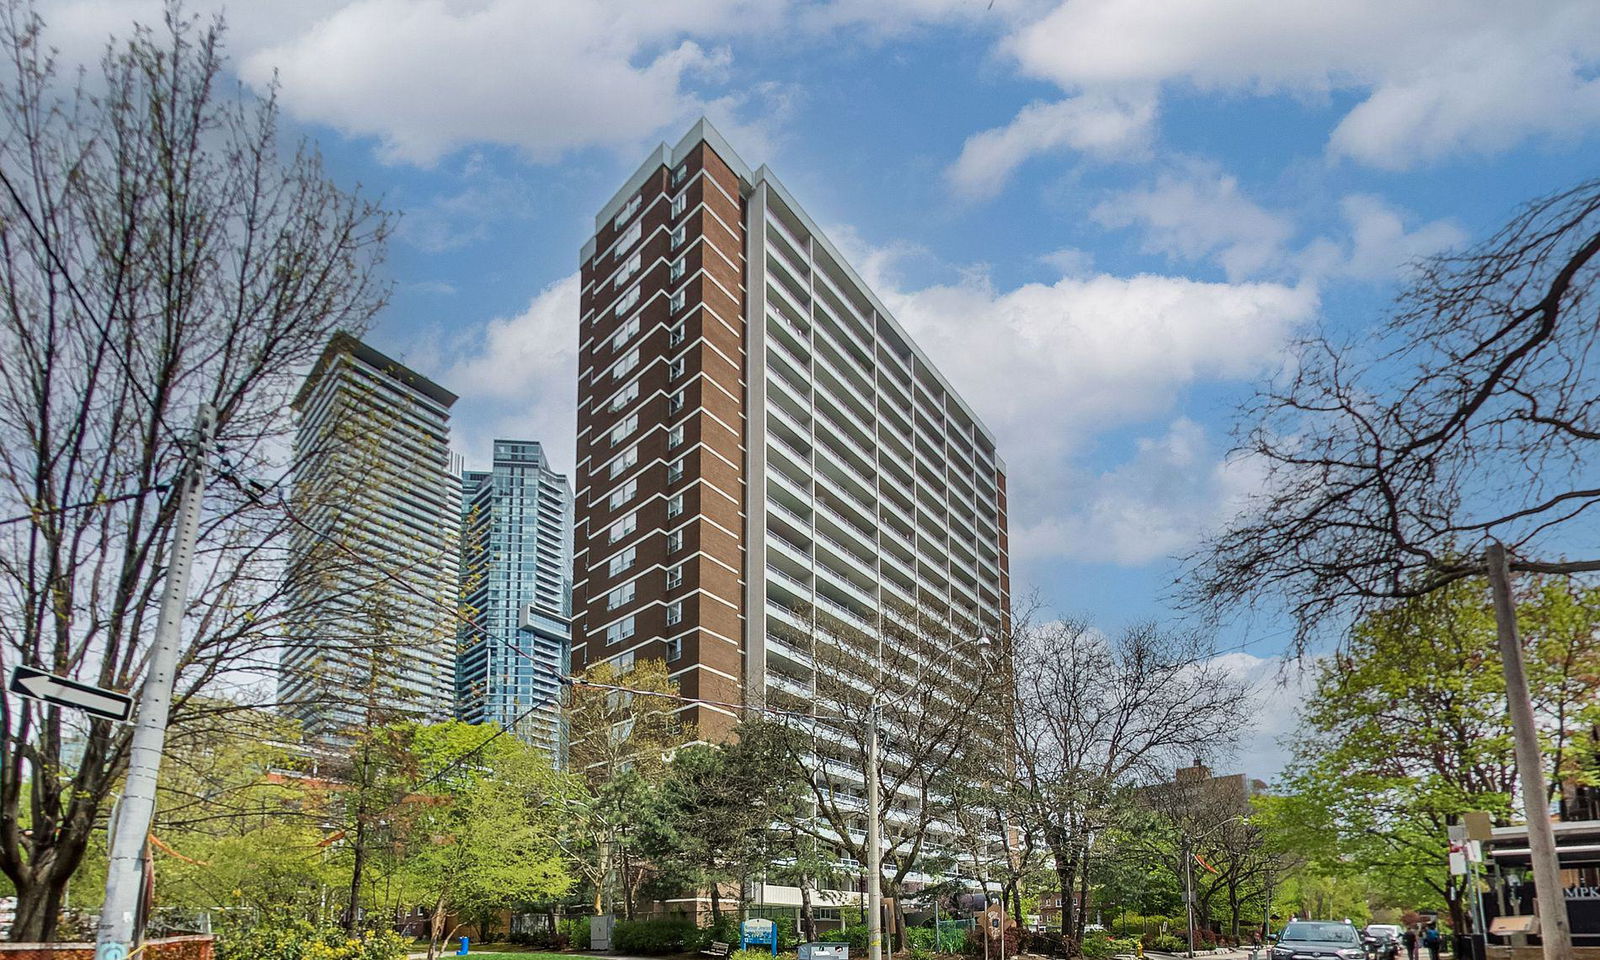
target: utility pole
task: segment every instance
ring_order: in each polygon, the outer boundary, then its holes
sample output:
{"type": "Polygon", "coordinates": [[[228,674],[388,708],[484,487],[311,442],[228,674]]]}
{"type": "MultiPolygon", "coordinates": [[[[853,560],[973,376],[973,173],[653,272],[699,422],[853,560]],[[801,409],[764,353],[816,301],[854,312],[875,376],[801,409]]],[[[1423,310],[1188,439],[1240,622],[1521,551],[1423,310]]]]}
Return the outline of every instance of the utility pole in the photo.
{"type": "Polygon", "coordinates": [[[123,960],[131,954],[133,943],[141,932],[136,929],[135,916],[143,884],[143,851],[154,814],[157,781],[174,685],[182,623],[201,517],[205,467],[214,446],[217,412],[209,403],[199,407],[194,434],[179,483],[178,515],[147,673],[137,704],[124,789],[120,800],[111,845],[105,896],[98,926],[96,960],[123,960]]]}
{"type": "Polygon", "coordinates": [[[1509,565],[1504,545],[1496,540],[1487,545],[1485,559],[1492,590],[1510,717],[1512,722],[1516,762],[1524,799],[1539,922],[1539,930],[1544,960],[1572,960],[1573,954],[1570,928],[1553,831],[1548,814],[1548,792],[1517,622],[1509,565]]]}
{"type": "Polygon", "coordinates": [[[867,730],[866,801],[868,822],[867,841],[868,905],[868,960],[882,960],[883,941],[881,875],[881,827],[879,789],[879,769],[881,764],[880,727],[880,707],[875,694],[870,704],[867,730]]]}
{"type": "Polygon", "coordinates": [[[1195,904],[1192,864],[1193,855],[1190,850],[1189,839],[1185,836],[1183,847],[1183,851],[1185,874],[1185,890],[1187,933],[1187,957],[1194,958],[1195,929],[1194,902],[1195,904]]]}

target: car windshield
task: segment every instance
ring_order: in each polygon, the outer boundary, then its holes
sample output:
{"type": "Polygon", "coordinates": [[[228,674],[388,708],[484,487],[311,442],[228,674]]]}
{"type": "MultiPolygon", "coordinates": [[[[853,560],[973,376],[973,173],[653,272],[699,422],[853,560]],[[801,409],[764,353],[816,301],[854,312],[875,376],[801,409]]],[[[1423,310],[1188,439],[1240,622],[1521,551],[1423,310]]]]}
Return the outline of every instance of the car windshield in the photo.
{"type": "Polygon", "coordinates": [[[1282,939],[1309,941],[1358,943],[1354,927],[1347,924],[1331,922],[1298,922],[1289,924],[1282,933],[1282,939]]]}

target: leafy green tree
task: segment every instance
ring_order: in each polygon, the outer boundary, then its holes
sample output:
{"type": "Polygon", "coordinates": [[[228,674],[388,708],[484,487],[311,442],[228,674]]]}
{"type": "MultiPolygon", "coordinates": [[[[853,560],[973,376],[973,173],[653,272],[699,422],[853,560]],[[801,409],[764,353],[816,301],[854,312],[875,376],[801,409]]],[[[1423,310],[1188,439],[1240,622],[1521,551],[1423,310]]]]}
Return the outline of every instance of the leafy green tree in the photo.
{"type": "Polygon", "coordinates": [[[687,869],[692,882],[709,890],[714,923],[722,921],[721,884],[743,880],[771,865],[782,825],[794,820],[800,800],[801,780],[794,777],[782,729],[773,724],[757,721],[741,724],[736,741],[719,745],[696,744],[674,752],[665,780],[655,794],[641,849],[662,866],[675,863],[687,869]]]}
{"type": "Polygon", "coordinates": [[[1483,582],[1468,579],[1367,616],[1354,627],[1346,649],[1321,663],[1303,719],[1302,734],[1286,781],[1291,791],[1326,811],[1323,836],[1311,849],[1327,875],[1341,873],[1339,863],[1358,863],[1388,897],[1414,906],[1446,904],[1459,930],[1462,894],[1447,880],[1447,828],[1467,810],[1489,810],[1503,821],[1510,813],[1516,777],[1503,685],[1495,652],[1495,623],[1483,582]]]}
{"type": "Polygon", "coordinates": [[[625,914],[632,919],[635,890],[645,877],[645,865],[638,851],[638,828],[648,814],[649,795],[666,779],[668,758],[686,739],[677,712],[677,685],[671,680],[663,660],[641,660],[621,676],[610,662],[592,665],[570,690],[565,708],[570,742],[568,764],[580,785],[579,794],[568,801],[570,820],[561,842],[571,862],[592,890],[595,914],[611,912],[613,890],[619,878],[623,889],[625,914]]]}
{"type": "MultiPolygon", "coordinates": [[[[1449,881],[1447,831],[1468,810],[1485,810],[1506,823],[1520,802],[1490,597],[1483,581],[1468,578],[1368,615],[1354,627],[1346,649],[1320,663],[1286,784],[1292,797],[1283,800],[1277,827],[1295,834],[1314,872],[1329,879],[1364,872],[1376,902],[1399,907],[1445,904],[1459,930],[1464,921],[1463,890],[1449,881]]],[[[1555,577],[1528,579],[1519,608],[1519,623],[1528,648],[1529,676],[1556,784],[1593,781],[1592,731],[1597,718],[1596,693],[1600,683],[1600,590],[1555,577]]],[[[1532,801],[1541,809],[1547,797],[1532,801]]]]}
{"type": "Polygon", "coordinates": [[[574,883],[555,837],[565,816],[565,800],[575,792],[575,782],[554,770],[543,753],[497,728],[453,722],[417,728],[413,743],[426,784],[404,863],[409,888],[425,893],[430,912],[429,960],[436,958],[442,943],[455,931],[447,922],[454,915],[459,923],[481,919],[498,910],[564,895],[574,883]]]}

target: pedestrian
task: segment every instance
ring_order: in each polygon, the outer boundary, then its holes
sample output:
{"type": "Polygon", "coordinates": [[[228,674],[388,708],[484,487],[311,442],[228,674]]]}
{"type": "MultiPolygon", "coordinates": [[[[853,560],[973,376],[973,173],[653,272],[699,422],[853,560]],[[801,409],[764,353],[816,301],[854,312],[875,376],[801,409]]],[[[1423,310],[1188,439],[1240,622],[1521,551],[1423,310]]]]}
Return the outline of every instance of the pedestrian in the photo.
{"type": "Polygon", "coordinates": [[[1430,922],[1423,933],[1422,942],[1428,953],[1430,960],[1439,960],[1442,938],[1435,922],[1430,922]]]}
{"type": "Polygon", "coordinates": [[[1419,939],[1417,931],[1412,926],[1407,926],[1404,931],[1403,938],[1408,960],[1417,960],[1419,943],[1419,939]]]}

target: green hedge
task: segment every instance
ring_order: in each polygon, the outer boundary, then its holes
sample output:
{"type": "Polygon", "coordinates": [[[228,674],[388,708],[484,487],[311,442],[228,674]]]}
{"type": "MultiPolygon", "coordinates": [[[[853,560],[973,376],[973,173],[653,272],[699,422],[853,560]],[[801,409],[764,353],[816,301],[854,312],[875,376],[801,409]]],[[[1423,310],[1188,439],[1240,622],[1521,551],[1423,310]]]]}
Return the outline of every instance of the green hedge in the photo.
{"type": "Polygon", "coordinates": [[[1111,937],[1104,931],[1096,931],[1086,935],[1080,945],[1083,956],[1089,960],[1105,960],[1120,955],[1135,955],[1140,942],[1134,938],[1123,939],[1111,937]]]}
{"type": "Polygon", "coordinates": [[[689,920],[659,919],[658,920],[618,921],[613,928],[612,939],[613,949],[620,953],[656,956],[683,952],[697,948],[700,942],[700,929],[689,920]]]}
{"type": "Polygon", "coordinates": [[[406,960],[410,941],[392,932],[368,932],[353,940],[338,928],[317,928],[303,921],[262,924],[220,937],[217,946],[217,960],[406,960]]]}

